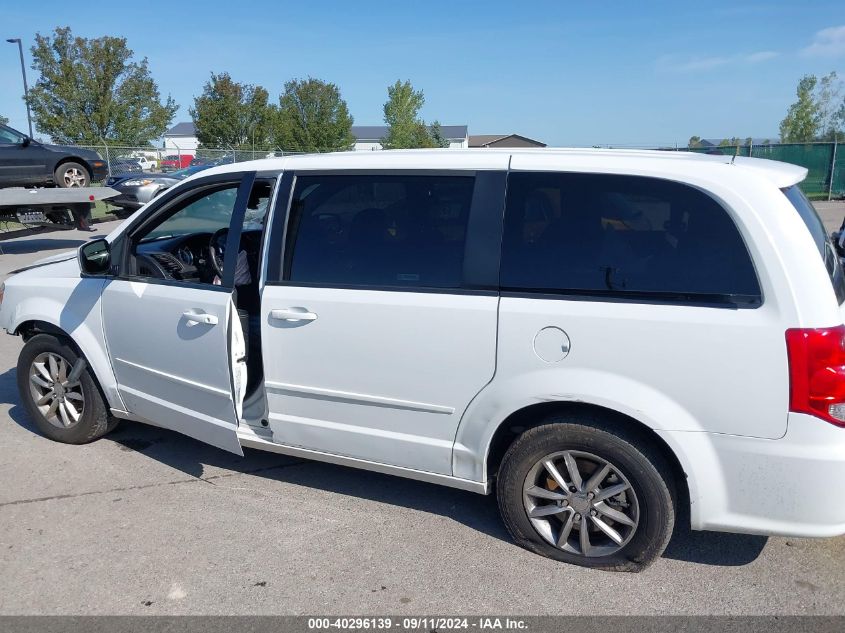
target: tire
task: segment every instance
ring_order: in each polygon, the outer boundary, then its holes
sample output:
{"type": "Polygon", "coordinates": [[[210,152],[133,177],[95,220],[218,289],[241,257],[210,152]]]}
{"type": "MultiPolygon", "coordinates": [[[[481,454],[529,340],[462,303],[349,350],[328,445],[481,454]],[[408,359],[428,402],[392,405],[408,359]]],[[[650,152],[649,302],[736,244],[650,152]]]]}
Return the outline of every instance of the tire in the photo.
{"type": "Polygon", "coordinates": [[[632,435],[615,430],[601,417],[580,414],[555,417],[521,434],[509,448],[503,458],[497,481],[497,499],[504,523],[517,544],[538,554],[564,562],[595,569],[637,572],[643,570],[662,554],[671,537],[674,525],[676,495],[671,471],[661,454],[632,435]],[[574,493],[571,486],[576,483],[568,464],[571,457],[583,483],[574,493]],[[587,486],[592,475],[600,476],[606,465],[609,469],[596,485],[587,486]],[[559,477],[554,477],[543,462],[549,457],[559,477]],[[588,543],[584,544],[581,537],[583,525],[587,526],[588,543]],[[570,489],[565,492],[557,482],[561,479],[570,489]],[[618,494],[601,499],[597,498],[619,489],[618,494]],[[616,534],[613,538],[599,524],[616,534]]]}
{"type": "Polygon", "coordinates": [[[54,181],[57,187],[65,188],[74,187],[86,187],[90,185],[91,179],[91,175],[85,166],[75,162],[67,162],[58,166],[54,175],[54,181]]]}
{"type": "Polygon", "coordinates": [[[87,362],[74,382],[73,369],[80,356],[66,341],[48,334],[38,334],[29,339],[22,349],[17,364],[17,378],[19,393],[25,409],[41,433],[52,440],[69,444],[84,444],[94,441],[116,426],[116,419],[110,415],[99,387],[87,362]],[[48,388],[63,379],[67,378],[55,397],[44,396],[55,393],[48,388]],[[53,401],[60,399],[53,414],[49,416],[53,401]],[[45,398],[45,402],[39,406],[37,399],[39,395],[45,398]],[[67,407],[71,407],[78,414],[76,420],[67,407]],[[61,360],[67,364],[62,371],[61,360]],[[51,380],[56,375],[59,381],[51,380]],[[53,371],[57,365],[60,371],[53,371]]]}

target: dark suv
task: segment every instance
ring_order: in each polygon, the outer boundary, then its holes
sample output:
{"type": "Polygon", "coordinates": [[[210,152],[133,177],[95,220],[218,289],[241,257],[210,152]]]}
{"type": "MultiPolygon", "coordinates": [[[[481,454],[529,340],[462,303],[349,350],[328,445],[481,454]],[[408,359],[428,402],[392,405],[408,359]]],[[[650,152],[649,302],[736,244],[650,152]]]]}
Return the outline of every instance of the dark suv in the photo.
{"type": "Polygon", "coordinates": [[[81,148],[41,144],[22,133],[4,125],[0,125],[0,187],[35,185],[54,185],[60,187],[83,187],[105,178],[107,174],[107,164],[97,152],[81,148]]]}

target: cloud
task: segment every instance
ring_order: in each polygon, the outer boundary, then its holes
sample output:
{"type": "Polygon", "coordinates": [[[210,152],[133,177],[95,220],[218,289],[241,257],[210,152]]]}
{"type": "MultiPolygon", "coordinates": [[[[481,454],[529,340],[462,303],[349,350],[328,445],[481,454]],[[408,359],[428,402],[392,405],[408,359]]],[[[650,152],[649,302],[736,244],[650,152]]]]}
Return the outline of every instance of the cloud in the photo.
{"type": "Polygon", "coordinates": [[[767,61],[780,55],[774,51],[759,51],[747,54],[740,54],[729,56],[722,56],[688,57],[677,55],[667,55],[659,58],[656,63],[659,69],[672,72],[691,72],[706,71],[721,67],[756,64],[767,61]]]}
{"type": "Polygon", "coordinates": [[[779,56],[779,53],[772,51],[760,51],[745,56],[745,62],[753,64],[756,63],[767,61],[774,58],[779,56]]]}
{"type": "Polygon", "coordinates": [[[845,55],[845,25],[826,28],[819,31],[814,35],[813,40],[810,45],[801,50],[801,55],[805,57],[837,57],[845,55]]]}

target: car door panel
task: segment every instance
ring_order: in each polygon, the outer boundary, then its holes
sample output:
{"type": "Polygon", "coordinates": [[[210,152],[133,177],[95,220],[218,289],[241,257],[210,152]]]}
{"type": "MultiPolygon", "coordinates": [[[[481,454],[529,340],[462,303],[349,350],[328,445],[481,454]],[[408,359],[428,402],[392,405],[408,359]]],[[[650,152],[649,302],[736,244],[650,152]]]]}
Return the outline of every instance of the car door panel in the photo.
{"type": "Polygon", "coordinates": [[[282,187],[292,188],[275,210],[261,304],[261,332],[269,424],[274,442],[347,457],[451,476],[454,439],[462,416],[471,401],[494,377],[498,295],[495,290],[500,225],[504,199],[505,171],[487,172],[438,172],[302,175],[284,174],[282,187]]]}
{"type": "Polygon", "coordinates": [[[246,381],[244,334],[233,301],[234,270],[245,212],[255,178],[254,171],[241,174],[224,174],[198,179],[155,206],[140,219],[115,249],[123,275],[108,281],[103,292],[102,305],[105,336],[120,394],[129,413],[156,425],[171,429],[236,454],[242,454],[237,431],[246,381]],[[221,284],[142,276],[133,256],[133,248],[155,248],[157,231],[166,236],[175,231],[187,234],[226,227],[230,228],[221,284]],[[150,237],[141,247],[136,240],[144,236],[150,237]]]}
{"type": "Polygon", "coordinates": [[[313,288],[273,285],[264,288],[262,300],[262,335],[265,364],[265,385],[274,440],[285,444],[442,474],[451,474],[451,454],[456,428],[469,402],[492,378],[495,366],[496,296],[313,288]],[[272,311],[292,308],[312,312],[317,318],[308,321],[273,318],[272,311]]]}
{"type": "Polygon", "coordinates": [[[117,279],[110,281],[103,292],[103,322],[119,392],[129,411],[149,421],[232,452],[243,454],[235,434],[237,425],[227,352],[232,315],[231,294],[225,291],[117,279]]]}

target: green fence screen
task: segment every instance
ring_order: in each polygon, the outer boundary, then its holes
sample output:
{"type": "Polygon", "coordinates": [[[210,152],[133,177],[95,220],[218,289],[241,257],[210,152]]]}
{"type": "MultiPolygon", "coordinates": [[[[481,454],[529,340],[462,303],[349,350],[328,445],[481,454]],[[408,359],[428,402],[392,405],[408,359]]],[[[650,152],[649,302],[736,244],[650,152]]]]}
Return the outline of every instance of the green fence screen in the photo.
{"type": "Polygon", "coordinates": [[[812,199],[845,198],[845,147],[831,143],[804,143],[802,144],[773,144],[701,147],[690,148],[690,151],[705,153],[720,153],[726,155],[748,156],[785,162],[807,167],[809,176],[799,185],[805,194],[812,199]]]}

